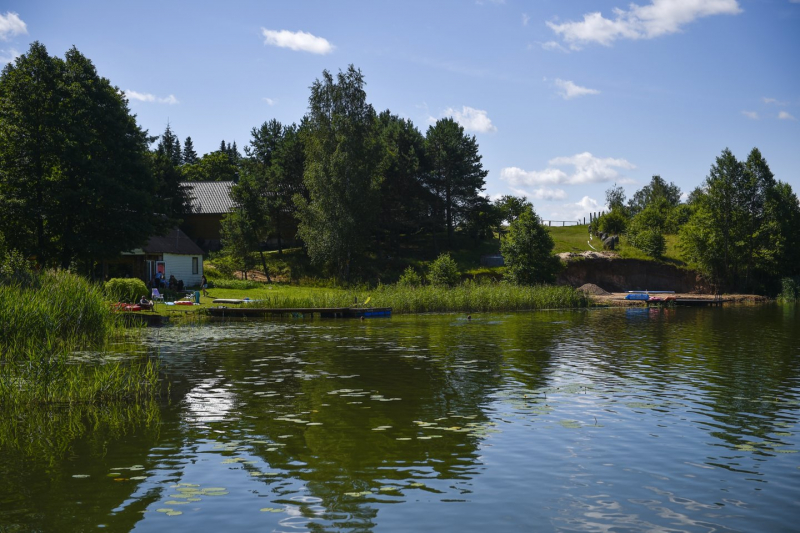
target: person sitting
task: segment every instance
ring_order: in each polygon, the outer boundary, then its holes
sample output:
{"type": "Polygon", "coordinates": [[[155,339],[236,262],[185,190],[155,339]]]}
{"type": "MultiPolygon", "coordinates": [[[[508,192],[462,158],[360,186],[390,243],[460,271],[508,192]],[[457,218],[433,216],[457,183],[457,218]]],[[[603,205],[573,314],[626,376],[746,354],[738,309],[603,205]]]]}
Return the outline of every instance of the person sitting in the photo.
{"type": "Polygon", "coordinates": [[[184,290],[184,283],[182,279],[177,281],[177,291],[179,292],[183,292],[184,290]]]}
{"type": "Polygon", "coordinates": [[[139,307],[143,309],[149,310],[153,310],[154,306],[154,303],[146,298],[145,296],[141,296],[141,297],[138,303],[139,307]]]}
{"type": "Polygon", "coordinates": [[[173,291],[177,289],[177,280],[174,275],[171,274],[169,278],[169,289],[173,291]]]}

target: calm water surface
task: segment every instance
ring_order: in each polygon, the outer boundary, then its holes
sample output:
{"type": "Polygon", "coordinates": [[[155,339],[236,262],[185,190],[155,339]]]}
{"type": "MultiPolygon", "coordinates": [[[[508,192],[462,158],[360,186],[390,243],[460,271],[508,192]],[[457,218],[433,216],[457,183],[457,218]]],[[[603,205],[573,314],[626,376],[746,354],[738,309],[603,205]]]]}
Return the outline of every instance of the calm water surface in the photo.
{"type": "Polygon", "coordinates": [[[479,315],[468,321],[461,315],[404,316],[363,321],[298,319],[165,328],[147,331],[144,349],[159,353],[171,385],[170,400],[143,406],[2,411],[0,437],[0,531],[342,531],[799,531],[800,519],[800,309],[768,306],[715,309],[619,309],[479,315]]]}

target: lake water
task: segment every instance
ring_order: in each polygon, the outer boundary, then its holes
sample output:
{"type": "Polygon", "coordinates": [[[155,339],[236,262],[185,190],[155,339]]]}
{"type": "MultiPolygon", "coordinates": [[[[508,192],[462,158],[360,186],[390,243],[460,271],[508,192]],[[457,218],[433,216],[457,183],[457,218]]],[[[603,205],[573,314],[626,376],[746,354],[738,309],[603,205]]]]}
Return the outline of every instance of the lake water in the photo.
{"type": "Polygon", "coordinates": [[[226,323],[147,330],[143,349],[159,353],[170,385],[170,400],[143,406],[4,411],[0,432],[0,531],[410,531],[799,531],[800,520],[800,310],[788,305],[711,309],[609,309],[501,314],[400,316],[362,321],[291,319],[279,321],[226,323]]]}

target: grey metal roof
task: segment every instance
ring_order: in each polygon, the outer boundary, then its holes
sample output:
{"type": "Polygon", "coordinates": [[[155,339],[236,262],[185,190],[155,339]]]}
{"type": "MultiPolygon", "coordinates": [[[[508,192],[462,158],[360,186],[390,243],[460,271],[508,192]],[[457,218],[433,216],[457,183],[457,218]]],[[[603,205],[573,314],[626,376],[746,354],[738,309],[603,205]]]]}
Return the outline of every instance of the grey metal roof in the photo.
{"type": "Polygon", "coordinates": [[[180,184],[186,188],[192,207],[192,213],[197,214],[223,214],[231,212],[234,207],[234,203],[230,195],[230,191],[234,181],[188,181],[180,184]]]}
{"type": "Polygon", "coordinates": [[[142,249],[145,253],[156,254],[166,253],[188,255],[203,255],[203,250],[182,231],[178,228],[173,228],[164,236],[152,236],[148,242],[142,249]]]}

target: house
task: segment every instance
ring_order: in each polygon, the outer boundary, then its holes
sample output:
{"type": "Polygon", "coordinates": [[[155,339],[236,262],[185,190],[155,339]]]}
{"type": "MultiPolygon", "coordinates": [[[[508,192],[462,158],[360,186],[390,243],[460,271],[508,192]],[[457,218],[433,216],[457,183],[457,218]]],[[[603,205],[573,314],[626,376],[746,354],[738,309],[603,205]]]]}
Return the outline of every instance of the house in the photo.
{"type": "Polygon", "coordinates": [[[180,228],[190,239],[206,252],[219,250],[221,246],[221,222],[224,215],[231,212],[235,206],[230,193],[234,181],[208,181],[200,182],[190,181],[180,183],[186,190],[191,202],[191,213],[184,216],[184,221],[180,228]]]}
{"type": "Polygon", "coordinates": [[[122,254],[122,260],[118,266],[124,268],[126,275],[142,279],[148,284],[155,276],[159,271],[167,280],[173,274],[177,280],[183,280],[185,287],[199,286],[203,273],[203,250],[179,228],[173,228],[164,236],[151,237],[147,244],[141,248],[122,254]]]}

